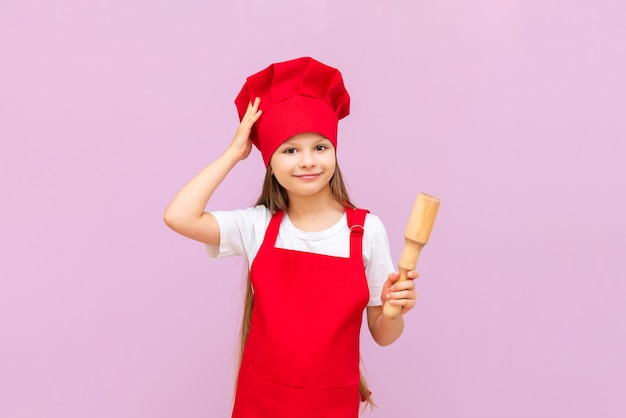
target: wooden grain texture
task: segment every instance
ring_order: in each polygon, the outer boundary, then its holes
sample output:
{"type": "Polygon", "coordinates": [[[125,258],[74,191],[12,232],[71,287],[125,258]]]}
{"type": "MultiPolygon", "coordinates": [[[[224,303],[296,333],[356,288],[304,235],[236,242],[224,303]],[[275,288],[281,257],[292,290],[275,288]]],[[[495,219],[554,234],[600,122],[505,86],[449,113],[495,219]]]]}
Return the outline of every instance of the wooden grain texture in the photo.
{"type": "MultiPolygon", "coordinates": [[[[405,244],[398,264],[400,275],[399,282],[407,279],[407,272],[415,269],[421,250],[428,241],[436,218],[440,203],[438,198],[420,192],[417,196],[405,230],[405,244]]],[[[401,313],[401,306],[392,305],[387,301],[383,308],[384,315],[390,318],[396,318],[401,313]]]]}

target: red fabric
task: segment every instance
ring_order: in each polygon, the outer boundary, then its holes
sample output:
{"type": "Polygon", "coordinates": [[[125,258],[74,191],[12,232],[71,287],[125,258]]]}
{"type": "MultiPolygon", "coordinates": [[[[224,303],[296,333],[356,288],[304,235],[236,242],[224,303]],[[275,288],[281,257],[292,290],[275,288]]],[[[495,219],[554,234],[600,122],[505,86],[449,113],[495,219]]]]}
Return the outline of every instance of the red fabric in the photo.
{"type": "Polygon", "coordinates": [[[349,226],[360,225],[352,228],[350,258],[337,257],[276,248],[275,242],[283,215],[282,210],[276,213],[269,224],[263,243],[251,267],[251,278],[255,294],[250,331],[244,351],[232,418],[357,418],[360,404],[359,383],[359,337],[363,311],[370,299],[362,259],[362,228],[366,211],[347,209],[349,226]]]}
{"type": "Polygon", "coordinates": [[[337,69],[326,65],[309,57],[305,57],[272,64],[265,69],[249,77],[235,100],[240,120],[244,117],[248,104],[258,97],[262,98],[260,108],[264,113],[256,123],[251,136],[253,142],[261,152],[266,166],[267,166],[273,153],[280,144],[295,134],[306,132],[317,132],[324,136],[337,146],[337,129],[338,121],[349,114],[350,98],[345,88],[341,74],[337,69]]]}

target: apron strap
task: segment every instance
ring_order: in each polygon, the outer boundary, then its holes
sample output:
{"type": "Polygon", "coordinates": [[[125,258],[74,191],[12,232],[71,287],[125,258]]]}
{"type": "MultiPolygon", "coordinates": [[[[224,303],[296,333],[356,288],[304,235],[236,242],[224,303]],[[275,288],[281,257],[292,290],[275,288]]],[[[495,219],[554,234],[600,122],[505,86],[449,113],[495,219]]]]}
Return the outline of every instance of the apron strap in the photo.
{"type": "Polygon", "coordinates": [[[346,210],[348,226],[350,229],[350,255],[351,259],[362,261],[362,239],[366,214],[370,211],[362,209],[353,209],[347,207],[346,210]]]}
{"type": "Polygon", "coordinates": [[[269,224],[266,231],[263,243],[268,245],[274,247],[278,234],[281,222],[283,218],[284,214],[284,210],[278,210],[273,214],[269,224]]]}

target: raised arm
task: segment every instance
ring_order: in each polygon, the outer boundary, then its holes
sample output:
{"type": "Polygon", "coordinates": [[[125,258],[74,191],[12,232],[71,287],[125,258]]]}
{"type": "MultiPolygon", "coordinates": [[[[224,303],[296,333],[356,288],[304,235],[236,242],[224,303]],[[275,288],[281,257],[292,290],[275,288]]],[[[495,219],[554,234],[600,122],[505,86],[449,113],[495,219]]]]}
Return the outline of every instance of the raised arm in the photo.
{"type": "Polygon", "coordinates": [[[189,238],[212,245],[219,245],[220,240],[219,227],[214,217],[209,213],[205,211],[206,205],[215,191],[233,167],[240,161],[248,157],[252,146],[250,135],[252,127],[262,114],[259,109],[260,99],[256,98],[254,103],[249,104],[246,112],[238,128],[230,145],[223,154],[207,166],[188,182],[175,196],[166,209],[164,215],[164,221],[173,230],[189,238]]]}

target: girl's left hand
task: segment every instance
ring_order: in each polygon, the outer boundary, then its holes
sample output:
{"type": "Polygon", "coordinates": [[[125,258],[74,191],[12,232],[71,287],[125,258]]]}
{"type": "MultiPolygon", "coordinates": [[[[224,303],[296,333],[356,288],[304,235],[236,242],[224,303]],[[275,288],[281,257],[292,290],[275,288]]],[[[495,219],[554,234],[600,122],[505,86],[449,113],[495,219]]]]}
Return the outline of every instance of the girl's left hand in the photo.
{"type": "Polygon", "coordinates": [[[417,294],[415,287],[414,280],[420,276],[417,271],[412,270],[407,273],[407,279],[401,282],[397,282],[400,277],[400,273],[398,272],[391,273],[384,284],[381,296],[383,306],[389,299],[390,304],[396,306],[402,306],[401,314],[404,314],[413,308],[416,303],[417,294]]]}

